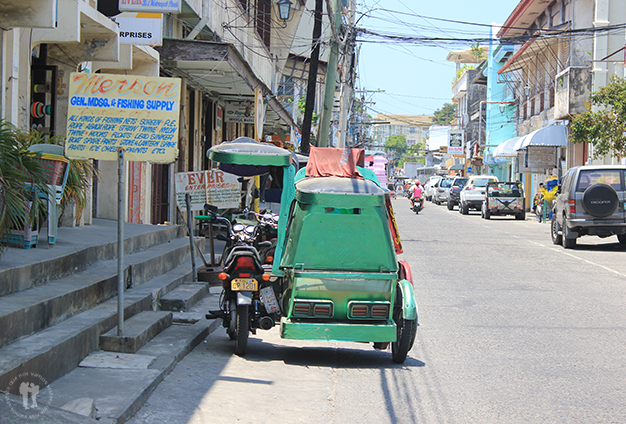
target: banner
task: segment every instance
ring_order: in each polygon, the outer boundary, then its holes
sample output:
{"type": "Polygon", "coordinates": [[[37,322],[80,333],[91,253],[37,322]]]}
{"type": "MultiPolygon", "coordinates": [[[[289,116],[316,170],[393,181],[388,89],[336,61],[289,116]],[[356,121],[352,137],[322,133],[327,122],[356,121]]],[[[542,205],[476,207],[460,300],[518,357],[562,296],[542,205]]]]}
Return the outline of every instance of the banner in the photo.
{"type": "Polygon", "coordinates": [[[447,154],[464,154],[464,139],[462,130],[451,130],[449,133],[449,138],[447,150],[447,154]]]}
{"type": "Polygon", "coordinates": [[[204,204],[208,203],[221,209],[232,208],[238,208],[241,201],[241,186],[236,175],[230,174],[220,170],[210,170],[208,171],[200,171],[181,173],[175,173],[175,186],[177,203],[183,211],[186,211],[185,193],[189,193],[191,198],[191,206],[192,210],[200,210],[204,209],[204,204]]]}
{"type": "Polygon", "coordinates": [[[110,74],[70,73],[68,112],[65,153],[68,158],[79,159],[118,160],[118,148],[124,148],[124,160],[160,163],[170,163],[175,161],[178,155],[178,142],[181,80],[177,78],[168,78],[110,74]]]}
{"type": "Polygon", "coordinates": [[[263,127],[265,120],[265,110],[264,97],[261,89],[255,89],[255,139],[260,142],[263,134],[263,127]]]}

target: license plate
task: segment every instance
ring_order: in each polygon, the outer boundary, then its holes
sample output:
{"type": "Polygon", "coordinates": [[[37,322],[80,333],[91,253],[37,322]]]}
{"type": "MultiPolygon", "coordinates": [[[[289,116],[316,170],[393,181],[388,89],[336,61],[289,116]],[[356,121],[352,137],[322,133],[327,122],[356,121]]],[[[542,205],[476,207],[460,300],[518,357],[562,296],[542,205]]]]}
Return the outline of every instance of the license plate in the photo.
{"type": "Polygon", "coordinates": [[[271,313],[274,312],[278,312],[279,308],[278,303],[276,299],[275,294],[271,286],[261,288],[260,293],[261,300],[265,307],[267,311],[271,313]]]}
{"type": "Polygon", "coordinates": [[[258,291],[258,283],[256,279],[235,278],[231,282],[231,290],[236,291],[258,291]]]}

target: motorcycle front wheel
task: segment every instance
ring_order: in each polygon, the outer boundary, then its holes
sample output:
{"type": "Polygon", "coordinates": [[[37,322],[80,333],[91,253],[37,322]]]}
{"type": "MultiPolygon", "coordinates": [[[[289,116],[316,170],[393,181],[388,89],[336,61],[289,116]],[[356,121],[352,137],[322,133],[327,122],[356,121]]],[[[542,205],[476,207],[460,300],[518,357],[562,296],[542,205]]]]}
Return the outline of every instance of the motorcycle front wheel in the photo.
{"type": "Polygon", "coordinates": [[[246,353],[248,339],[249,333],[249,305],[238,305],[236,311],[236,327],[235,350],[235,354],[239,356],[244,356],[246,353]]]}

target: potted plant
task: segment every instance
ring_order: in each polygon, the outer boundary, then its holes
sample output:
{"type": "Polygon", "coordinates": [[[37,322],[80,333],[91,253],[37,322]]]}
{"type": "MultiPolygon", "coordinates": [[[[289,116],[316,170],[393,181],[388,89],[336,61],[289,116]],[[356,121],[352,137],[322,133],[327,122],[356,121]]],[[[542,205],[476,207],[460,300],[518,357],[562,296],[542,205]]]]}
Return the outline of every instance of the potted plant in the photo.
{"type": "MultiPolygon", "coordinates": [[[[91,161],[85,160],[69,159],[69,170],[65,186],[61,200],[59,220],[59,224],[65,214],[72,213],[74,221],[77,225],[80,221],[84,210],[88,203],[88,194],[91,187],[92,178],[98,178],[98,170],[91,161]]],[[[55,136],[49,137],[33,129],[29,131],[17,131],[17,137],[26,148],[34,144],[53,144],[63,146],[65,139],[61,136],[55,136]]]]}
{"type": "MultiPolygon", "coordinates": [[[[27,150],[27,147],[18,136],[18,131],[8,123],[0,120],[0,253],[9,242],[15,242],[15,237],[19,238],[20,234],[24,243],[30,242],[30,233],[33,226],[44,212],[46,207],[45,203],[36,193],[41,192],[46,193],[48,190],[43,173],[34,153],[27,150]]],[[[22,247],[30,247],[30,244],[26,245],[22,247]]]]}

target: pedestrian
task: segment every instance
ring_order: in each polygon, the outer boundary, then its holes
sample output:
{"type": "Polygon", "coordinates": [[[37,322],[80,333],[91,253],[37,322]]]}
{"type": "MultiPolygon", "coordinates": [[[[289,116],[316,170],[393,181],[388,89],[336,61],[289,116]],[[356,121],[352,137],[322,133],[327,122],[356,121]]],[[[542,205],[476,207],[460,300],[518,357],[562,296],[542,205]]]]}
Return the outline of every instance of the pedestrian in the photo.
{"type": "Polygon", "coordinates": [[[533,211],[536,215],[538,220],[538,222],[542,223],[544,191],[543,184],[544,183],[540,183],[537,192],[534,197],[533,200],[533,211]]]}

